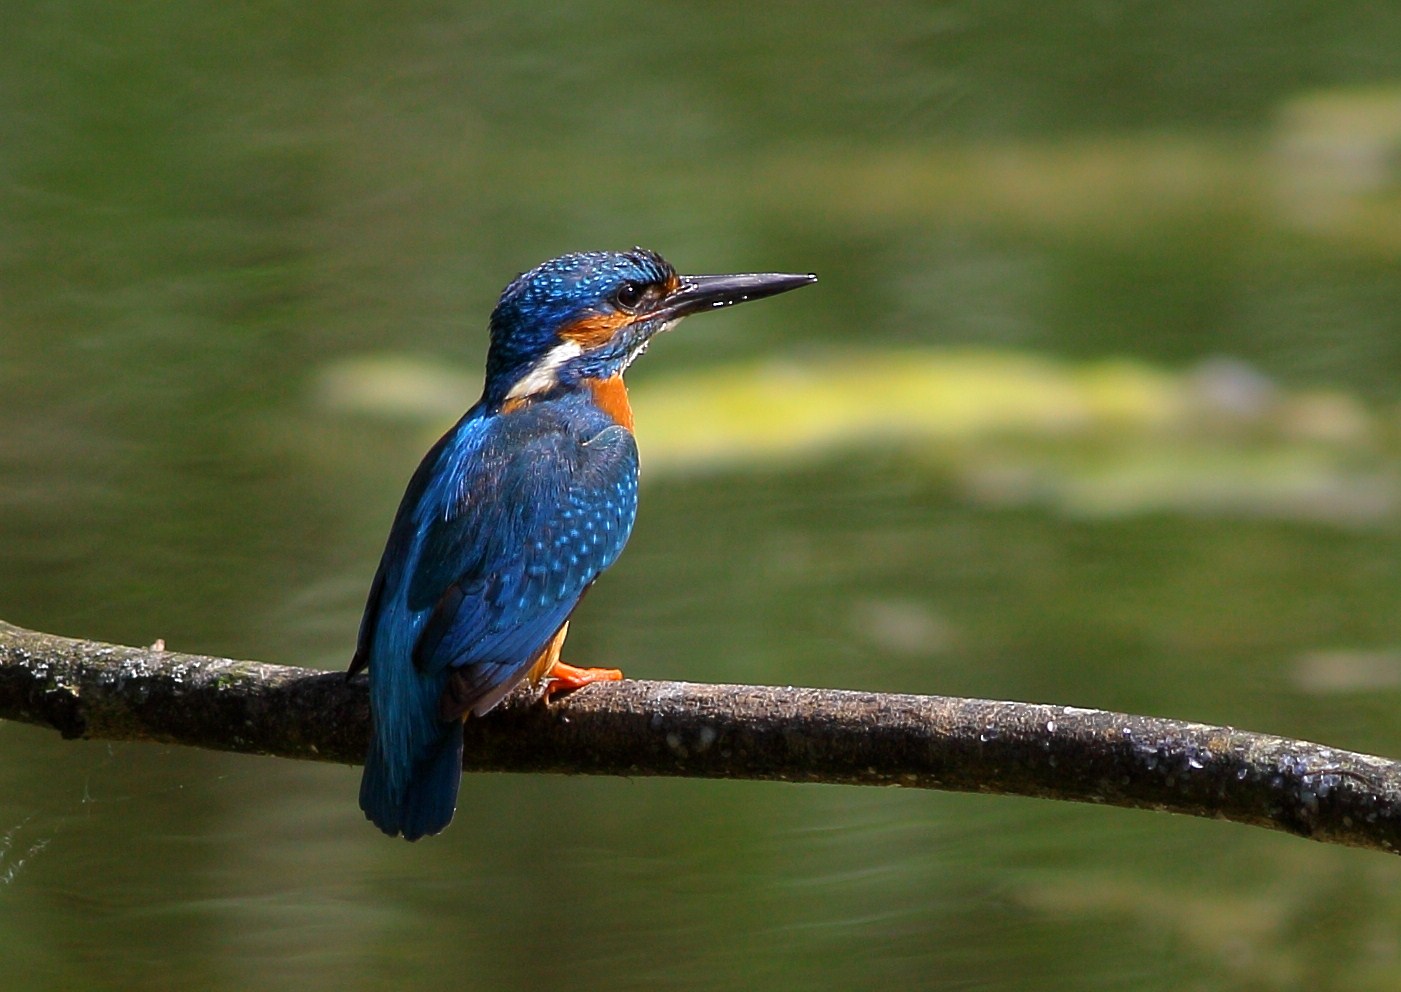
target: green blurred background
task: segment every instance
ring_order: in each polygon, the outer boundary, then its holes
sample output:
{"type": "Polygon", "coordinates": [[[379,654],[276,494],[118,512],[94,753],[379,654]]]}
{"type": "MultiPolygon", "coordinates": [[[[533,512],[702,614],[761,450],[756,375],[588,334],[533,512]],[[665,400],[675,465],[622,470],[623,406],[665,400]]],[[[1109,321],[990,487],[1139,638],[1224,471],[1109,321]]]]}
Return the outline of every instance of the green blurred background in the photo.
{"type": "MultiPolygon", "coordinates": [[[[633,544],[576,617],[571,658],[651,678],[810,684],[1063,702],[1219,722],[1398,756],[1401,700],[1401,6],[1288,2],[576,5],[15,2],[0,7],[0,618],[57,633],[296,664],[343,668],[385,531],[407,476],[430,441],[476,398],[489,307],[515,273],[564,250],[653,246],[686,271],[815,270],[822,282],[804,293],[686,323],[631,373],[646,483],[633,544]]],[[[358,770],[147,746],[65,742],[32,727],[0,725],[0,953],[7,989],[507,988],[1395,989],[1401,982],[1401,870],[1395,860],[1224,824],[1018,799],[769,784],[487,776],[469,778],[451,831],[414,846],[383,839],[356,810],[358,770]]]]}

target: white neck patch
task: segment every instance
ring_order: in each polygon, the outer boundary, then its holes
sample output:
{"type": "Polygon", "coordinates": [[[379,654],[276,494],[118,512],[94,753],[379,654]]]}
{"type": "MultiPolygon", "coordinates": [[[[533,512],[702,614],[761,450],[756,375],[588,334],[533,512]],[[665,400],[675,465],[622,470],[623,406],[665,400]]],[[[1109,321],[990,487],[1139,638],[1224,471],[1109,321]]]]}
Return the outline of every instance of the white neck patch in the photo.
{"type": "Polygon", "coordinates": [[[582,354],[582,348],[577,342],[567,341],[557,345],[512,386],[506,397],[507,400],[522,399],[548,390],[558,383],[557,371],[564,364],[582,354]]]}

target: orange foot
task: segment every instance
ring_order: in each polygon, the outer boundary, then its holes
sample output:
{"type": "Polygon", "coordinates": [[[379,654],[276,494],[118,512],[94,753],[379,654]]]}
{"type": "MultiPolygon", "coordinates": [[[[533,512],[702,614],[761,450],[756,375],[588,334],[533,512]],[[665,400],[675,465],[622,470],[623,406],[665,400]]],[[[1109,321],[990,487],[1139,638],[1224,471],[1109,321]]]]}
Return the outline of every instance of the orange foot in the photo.
{"type": "Polygon", "coordinates": [[[553,695],[571,692],[594,682],[622,680],[621,670],[598,668],[579,668],[556,660],[546,673],[543,697],[547,702],[553,695]]]}

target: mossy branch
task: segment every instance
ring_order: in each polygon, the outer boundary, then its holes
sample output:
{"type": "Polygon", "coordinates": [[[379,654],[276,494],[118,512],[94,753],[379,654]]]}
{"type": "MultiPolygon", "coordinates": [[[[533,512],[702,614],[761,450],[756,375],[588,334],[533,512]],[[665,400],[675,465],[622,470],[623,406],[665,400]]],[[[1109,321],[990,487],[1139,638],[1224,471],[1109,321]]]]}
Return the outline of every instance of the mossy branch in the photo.
{"type": "MultiPolygon", "coordinates": [[[[753,779],[910,787],[1021,795],[1167,811],[1274,828],[1312,839],[1397,853],[1401,846],[1401,762],[1225,727],[1063,706],[834,690],[625,680],[597,685],[544,706],[520,690],[484,719],[468,721],[465,766],[468,771],[534,772],[753,779]]],[[[55,728],[66,737],[156,742],[357,765],[364,752],[370,726],[365,682],[335,673],[75,640],[0,624],[0,717],[55,728]]]]}

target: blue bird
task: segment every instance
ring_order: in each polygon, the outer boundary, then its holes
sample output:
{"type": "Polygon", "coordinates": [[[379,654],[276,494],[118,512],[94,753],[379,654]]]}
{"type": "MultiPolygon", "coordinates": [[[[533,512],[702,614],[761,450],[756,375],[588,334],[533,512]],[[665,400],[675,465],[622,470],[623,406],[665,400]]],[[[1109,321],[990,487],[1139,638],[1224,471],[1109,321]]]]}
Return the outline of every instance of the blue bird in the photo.
{"type": "Polygon", "coordinates": [[[572,668],[558,660],[571,615],[587,588],[618,557],[633,527],[637,504],[638,456],[623,373],[657,335],[690,314],[782,293],[815,282],[813,274],[680,275],[651,250],[565,254],[526,272],[507,286],[491,316],[484,390],[478,402],[431,448],[407,485],[368,596],[350,675],[368,668],[373,729],[360,792],[360,807],[384,833],[412,840],[444,830],[454,814],[462,766],[464,718],[485,714],[527,676],[548,694],[622,676],[616,670],[572,668]]]}

